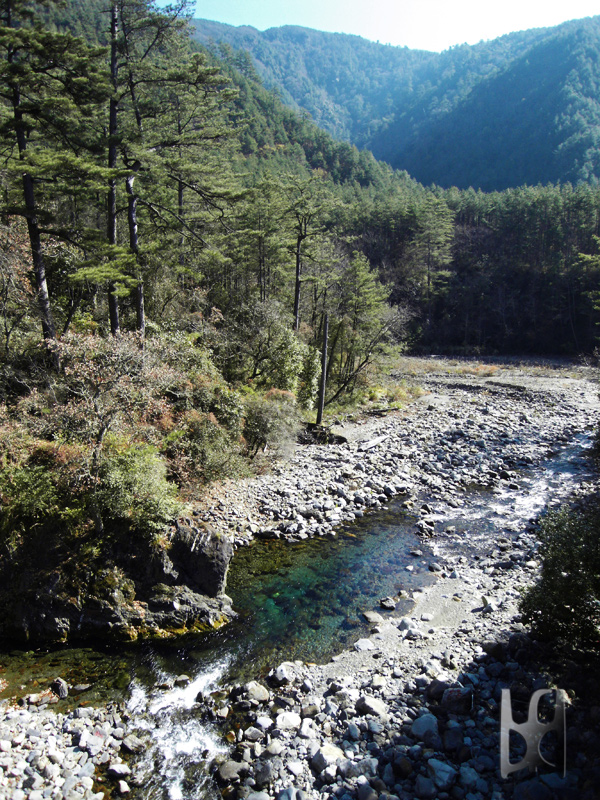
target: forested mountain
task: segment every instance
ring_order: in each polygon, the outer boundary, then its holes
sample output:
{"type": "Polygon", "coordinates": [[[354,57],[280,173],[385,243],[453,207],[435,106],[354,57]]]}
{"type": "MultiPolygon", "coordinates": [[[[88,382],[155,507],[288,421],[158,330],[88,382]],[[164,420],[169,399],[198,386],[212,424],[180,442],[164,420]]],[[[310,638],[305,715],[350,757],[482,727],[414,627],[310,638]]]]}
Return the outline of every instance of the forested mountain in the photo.
{"type": "Polygon", "coordinates": [[[585,181],[594,184],[600,180],[600,94],[600,16],[548,28],[515,33],[473,46],[459,45],[439,54],[373,43],[355,36],[331,34],[290,26],[260,32],[248,27],[237,28],[204,20],[194,20],[195,39],[218,50],[218,42],[247,50],[267,86],[278,88],[285,103],[310,112],[317,124],[335,136],[371,150],[377,156],[426,184],[495,190],[526,184],[585,181]]]}

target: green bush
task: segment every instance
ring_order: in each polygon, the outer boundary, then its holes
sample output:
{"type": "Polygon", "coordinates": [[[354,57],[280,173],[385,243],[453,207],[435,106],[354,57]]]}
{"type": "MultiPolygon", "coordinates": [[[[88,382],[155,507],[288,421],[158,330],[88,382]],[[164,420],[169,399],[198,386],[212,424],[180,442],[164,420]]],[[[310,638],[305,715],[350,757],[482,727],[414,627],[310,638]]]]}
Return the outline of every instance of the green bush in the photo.
{"type": "Polygon", "coordinates": [[[76,530],[86,521],[85,492],[88,484],[83,476],[85,469],[85,452],[83,448],[58,442],[49,442],[28,436],[21,426],[0,425],[0,538],[10,545],[15,544],[22,536],[32,533],[55,534],[61,530],[76,530]]]}
{"type": "Polygon", "coordinates": [[[99,471],[99,484],[93,499],[103,519],[109,519],[127,522],[134,530],[144,533],[156,533],[161,531],[167,523],[181,512],[182,506],[177,497],[177,487],[167,480],[167,464],[152,446],[133,444],[122,449],[115,446],[106,448],[99,471]]]}
{"type": "Polygon", "coordinates": [[[314,347],[308,347],[306,350],[297,392],[297,399],[302,408],[310,410],[314,407],[317,401],[321,374],[321,356],[314,347]]]}
{"type": "Polygon", "coordinates": [[[540,638],[571,644],[575,647],[597,646],[600,640],[600,516],[599,511],[575,512],[562,509],[551,513],[542,522],[539,535],[541,541],[540,554],[542,561],[542,574],[539,582],[528,590],[521,602],[521,609],[525,621],[529,623],[540,638]]]}
{"type": "Polygon", "coordinates": [[[280,333],[278,341],[273,348],[271,360],[273,364],[268,378],[276,388],[286,391],[295,392],[298,386],[299,376],[302,370],[307,347],[290,328],[283,328],[280,333]]]}
{"type": "Polygon", "coordinates": [[[225,386],[217,386],[214,391],[211,405],[205,410],[214,414],[219,423],[224,426],[232,436],[238,436],[241,434],[244,409],[243,401],[238,393],[231,389],[225,386]]]}
{"type": "Polygon", "coordinates": [[[183,509],[177,497],[177,487],[168,481],[166,462],[151,446],[121,440],[109,435],[95,470],[90,471],[90,454],[86,448],[35,440],[28,441],[17,463],[7,463],[0,471],[0,540],[11,547],[21,540],[30,539],[33,533],[54,539],[79,535],[94,523],[97,532],[126,529],[151,536],[158,532],[183,509]]]}
{"type": "Polygon", "coordinates": [[[249,456],[254,459],[260,450],[271,455],[282,455],[291,450],[296,440],[299,428],[299,421],[294,397],[291,393],[276,389],[271,389],[264,398],[258,397],[249,398],[246,402],[246,411],[244,425],[244,436],[249,456]]]}
{"type": "Polygon", "coordinates": [[[80,516],[81,510],[77,503],[67,505],[65,493],[60,485],[60,474],[53,472],[45,465],[24,465],[4,468],[0,473],[0,498],[1,502],[0,529],[3,541],[14,542],[16,536],[38,529],[49,529],[59,524],[70,524],[74,517],[80,516]]]}
{"type": "Polygon", "coordinates": [[[173,477],[181,487],[193,487],[199,482],[203,483],[243,474],[245,470],[240,452],[239,441],[218,420],[214,414],[191,410],[182,417],[180,425],[167,436],[164,451],[169,460],[169,468],[173,477]]]}

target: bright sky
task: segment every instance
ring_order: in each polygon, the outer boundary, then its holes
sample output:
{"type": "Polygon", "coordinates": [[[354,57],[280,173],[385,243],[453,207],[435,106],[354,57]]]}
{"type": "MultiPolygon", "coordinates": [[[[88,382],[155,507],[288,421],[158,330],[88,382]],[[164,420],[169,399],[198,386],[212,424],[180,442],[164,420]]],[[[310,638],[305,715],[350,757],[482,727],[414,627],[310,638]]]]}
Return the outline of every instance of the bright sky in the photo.
{"type": "Polygon", "coordinates": [[[440,51],[456,44],[474,44],[482,40],[493,39],[510,32],[533,28],[553,26],[565,21],[600,14],[600,4],[596,0],[482,0],[196,0],[196,17],[213,20],[237,26],[250,25],[260,30],[285,25],[298,25],[324,31],[356,34],[371,40],[418,49],[440,51]]]}

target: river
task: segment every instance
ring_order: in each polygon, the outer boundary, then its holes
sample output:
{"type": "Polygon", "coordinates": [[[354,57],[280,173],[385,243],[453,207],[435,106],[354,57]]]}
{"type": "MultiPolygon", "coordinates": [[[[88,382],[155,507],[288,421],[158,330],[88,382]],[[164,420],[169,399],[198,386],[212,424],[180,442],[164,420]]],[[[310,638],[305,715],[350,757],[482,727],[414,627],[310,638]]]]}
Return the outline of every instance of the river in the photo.
{"type": "Polygon", "coordinates": [[[268,670],[283,661],[325,662],[369,632],[361,612],[374,609],[385,615],[378,603],[382,597],[403,595],[393,616],[406,615],[412,604],[410,596],[435,578],[429,566],[450,553],[481,558],[497,535],[516,536],[540,511],[568,496],[578,482],[585,479],[591,466],[585,456],[592,443],[591,436],[583,434],[541,465],[520,471],[518,490],[472,490],[459,510],[448,509],[440,534],[426,541],[415,534],[415,517],[405,512],[399,501],[390,503],[385,509],[341,529],[335,537],[290,544],[283,542],[258,542],[236,554],[229,578],[229,591],[240,614],[238,620],[220,632],[177,648],[148,649],[137,665],[128,707],[154,743],[145,756],[144,799],[196,800],[218,796],[209,776],[211,760],[228,747],[216,725],[200,721],[195,700],[199,692],[219,691],[219,686],[256,679],[264,680],[268,670]],[[192,678],[187,687],[165,689],[183,672],[192,678]]]}

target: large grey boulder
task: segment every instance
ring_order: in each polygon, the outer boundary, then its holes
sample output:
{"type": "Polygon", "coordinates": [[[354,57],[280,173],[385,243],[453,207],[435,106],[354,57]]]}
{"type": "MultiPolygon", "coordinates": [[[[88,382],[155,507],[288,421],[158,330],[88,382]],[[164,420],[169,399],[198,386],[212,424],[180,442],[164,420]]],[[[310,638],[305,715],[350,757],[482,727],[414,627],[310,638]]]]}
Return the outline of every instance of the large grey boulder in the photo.
{"type": "Polygon", "coordinates": [[[414,720],[411,726],[411,734],[416,738],[422,740],[428,735],[438,735],[438,722],[436,717],[431,714],[427,713],[414,720]]]}
{"type": "Polygon", "coordinates": [[[387,717],[387,707],[385,703],[378,698],[368,695],[362,695],[356,703],[356,709],[359,714],[369,714],[383,718],[387,717]]]}
{"type": "Polygon", "coordinates": [[[228,568],[233,554],[232,540],[208,529],[195,529],[189,526],[179,524],[172,537],[168,555],[178,576],[177,583],[184,584],[197,593],[212,597],[218,597],[225,589],[228,568]]]}
{"type": "Polygon", "coordinates": [[[456,769],[447,763],[431,757],[427,763],[427,768],[429,776],[433,781],[436,787],[443,791],[448,791],[455,782],[457,775],[456,769]]]}
{"type": "Polygon", "coordinates": [[[235,616],[229,599],[224,593],[228,566],[233,554],[232,542],[225,536],[189,525],[173,524],[168,547],[157,547],[149,537],[115,536],[96,559],[78,567],[82,585],[74,592],[69,571],[59,559],[60,551],[44,551],[44,559],[28,551],[23,553],[21,561],[15,560],[8,570],[0,559],[0,603],[6,611],[0,620],[0,636],[32,644],[65,642],[71,640],[129,641],[148,636],[165,637],[191,631],[200,632],[219,626],[235,616]]]}
{"type": "Polygon", "coordinates": [[[340,760],[345,758],[344,752],[338,747],[330,743],[325,743],[316,751],[311,760],[311,765],[316,772],[319,773],[323,772],[327,767],[334,766],[340,760]]]}

